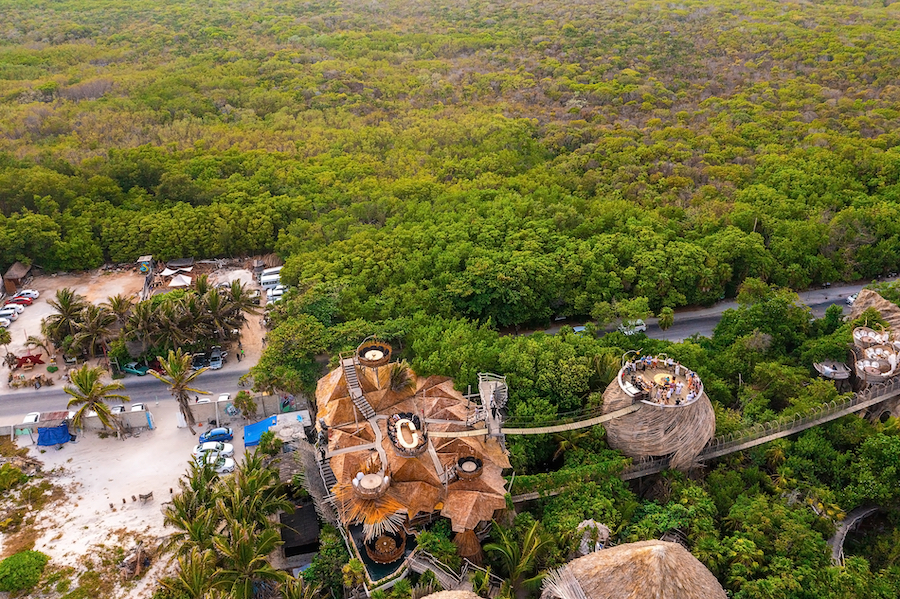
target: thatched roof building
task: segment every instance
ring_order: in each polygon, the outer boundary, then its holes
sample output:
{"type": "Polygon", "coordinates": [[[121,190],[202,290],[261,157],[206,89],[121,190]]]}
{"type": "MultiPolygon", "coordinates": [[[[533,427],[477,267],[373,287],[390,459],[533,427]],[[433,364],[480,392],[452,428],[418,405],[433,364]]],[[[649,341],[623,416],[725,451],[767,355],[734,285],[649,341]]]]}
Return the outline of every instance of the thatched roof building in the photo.
{"type": "Polygon", "coordinates": [[[419,377],[410,369],[382,359],[372,362],[381,365],[369,367],[361,355],[332,371],[319,380],[316,393],[319,428],[324,422],[328,436],[328,458],[338,483],[334,488],[339,500],[357,501],[361,484],[350,485],[362,475],[382,476],[384,485],[371,478],[381,503],[401,506],[400,511],[409,519],[437,511],[451,520],[452,530],[459,533],[474,529],[480,522],[491,520],[495,511],[505,507],[505,483],[501,471],[510,466],[505,449],[498,440],[486,436],[466,437],[430,437],[429,431],[456,432],[484,426],[483,422],[467,425],[476,407],[454,388],[452,379],[444,377],[419,377]],[[374,412],[367,420],[350,393],[361,395],[374,412]],[[474,472],[457,472],[457,465],[467,459],[478,463],[474,472]],[[346,380],[348,369],[352,380],[346,380]]]}
{"type": "Polygon", "coordinates": [[[900,307],[885,299],[879,294],[873,290],[868,289],[864,289],[859,292],[856,300],[853,303],[850,318],[856,320],[867,308],[875,308],[888,325],[890,329],[896,333],[900,333],[900,307]]]}
{"type": "Polygon", "coordinates": [[[649,381],[684,380],[684,374],[691,372],[678,364],[678,376],[674,367],[661,366],[633,372],[627,364],[605,391],[603,397],[603,413],[609,413],[639,403],[641,407],[638,411],[610,420],[605,425],[610,446],[631,457],[669,456],[671,468],[688,469],[694,465],[694,460],[715,433],[715,415],[712,406],[701,385],[696,396],[685,395],[686,388],[682,388],[682,397],[692,397],[676,406],[677,399],[670,398],[669,403],[652,400],[652,390],[642,394],[628,393],[625,389],[635,389],[628,382],[630,375],[636,375],[649,381]]]}
{"type": "Polygon", "coordinates": [[[622,545],[592,553],[576,559],[554,572],[545,579],[542,599],[569,599],[592,598],[615,599],[726,599],[726,593],[709,570],[680,544],[653,540],[622,545]]]}

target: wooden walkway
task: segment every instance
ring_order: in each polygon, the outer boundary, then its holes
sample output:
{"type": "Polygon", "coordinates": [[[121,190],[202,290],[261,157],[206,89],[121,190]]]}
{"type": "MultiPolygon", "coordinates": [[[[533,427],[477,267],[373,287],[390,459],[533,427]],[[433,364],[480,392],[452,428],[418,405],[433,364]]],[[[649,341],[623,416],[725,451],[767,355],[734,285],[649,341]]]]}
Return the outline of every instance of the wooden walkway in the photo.
{"type": "MultiPolygon", "coordinates": [[[[635,412],[641,408],[641,404],[635,404],[612,412],[584,420],[566,423],[535,427],[502,427],[501,432],[505,435],[524,435],[551,434],[591,427],[616,418],[635,412]]],[[[462,431],[443,431],[429,432],[429,436],[436,437],[467,437],[487,435],[489,432],[487,428],[462,431]]],[[[465,425],[463,421],[458,424],[465,425]]]]}
{"type": "Polygon", "coordinates": [[[880,506],[862,506],[850,511],[837,528],[834,535],[827,541],[832,551],[831,556],[832,564],[836,566],[843,566],[843,547],[847,534],[862,520],[880,510],[880,506]]]}
{"type": "MultiPolygon", "coordinates": [[[[697,461],[702,462],[764,444],[776,439],[783,438],[861,411],[888,400],[900,396],[900,380],[894,379],[872,387],[855,395],[851,400],[827,405],[805,417],[794,420],[762,427],[758,430],[751,430],[736,438],[725,436],[714,438],[699,455],[697,461]]],[[[668,459],[660,458],[635,464],[624,471],[621,476],[623,480],[631,480],[663,471],[668,468],[668,459]]]]}

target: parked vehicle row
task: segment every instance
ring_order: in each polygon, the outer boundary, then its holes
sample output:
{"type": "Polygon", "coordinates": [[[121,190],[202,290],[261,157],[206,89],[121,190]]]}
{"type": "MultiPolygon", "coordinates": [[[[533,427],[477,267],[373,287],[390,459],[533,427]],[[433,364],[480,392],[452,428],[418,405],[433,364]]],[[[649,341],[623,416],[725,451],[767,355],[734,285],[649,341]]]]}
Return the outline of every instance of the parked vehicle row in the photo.
{"type": "MultiPolygon", "coordinates": [[[[128,411],[133,412],[142,412],[147,410],[144,403],[136,403],[130,405],[130,410],[124,405],[115,405],[110,407],[111,414],[122,414],[128,411]]],[[[23,420],[23,424],[35,424],[39,422],[42,412],[31,412],[26,415],[23,420]]],[[[85,417],[92,417],[97,416],[97,412],[90,410],[85,413],[85,417]]],[[[72,420],[77,412],[72,411],[68,411],[67,419],[72,420]]]]}
{"type": "Polygon", "coordinates": [[[30,306],[40,295],[38,291],[30,289],[26,289],[19,292],[7,300],[0,310],[0,326],[9,327],[13,321],[17,320],[20,314],[24,311],[25,307],[30,306]]]}
{"type": "Polygon", "coordinates": [[[198,465],[212,464],[216,473],[223,474],[233,472],[235,467],[233,445],[227,442],[233,440],[233,429],[226,427],[218,427],[210,430],[200,435],[199,444],[192,450],[192,457],[198,465]]]}
{"type": "Polygon", "coordinates": [[[199,370],[203,368],[208,368],[212,370],[221,369],[226,361],[227,353],[219,346],[215,346],[206,352],[193,353],[191,366],[193,370],[199,370]]]}

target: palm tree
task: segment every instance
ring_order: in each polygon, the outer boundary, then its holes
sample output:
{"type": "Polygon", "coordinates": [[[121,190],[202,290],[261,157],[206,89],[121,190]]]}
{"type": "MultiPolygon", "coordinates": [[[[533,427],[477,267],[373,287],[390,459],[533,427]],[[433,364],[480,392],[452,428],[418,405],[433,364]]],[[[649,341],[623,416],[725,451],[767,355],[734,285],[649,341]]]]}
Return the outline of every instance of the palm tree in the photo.
{"type": "Polygon", "coordinates": [[[194,289],[197,295],[205,295],[207,291],[211,289],[209,282],[208,274],[200,274],[195,278],[194,283],[194,289]]]}
{"type": "Polygon", "coordinates": [[[241,323],[245,320],[243,313],[254,315],[259,315],[262,311],[259,305],[254,304],[252,292],[240,280],[234,280],[225,292],[226,299],[233,309],[239,314],[241,323]]]}
{"type": "Polygon", "coordinates": [[[214,289],[210,289],[207,293],[203,295],[203,302],[207,311],[209,322],[216,334],[220,342],[225,340],[226,332],[231,329],[229,319],[232,309],[227,300],[214,289]]]}
{"type": "Polygon", "coordinates": [[[68,409],[80,405],[73,418],[74,427],[81,427],[84,417],[91,411],[95,412],[98,418],[104,427],[116,430],[118,436],[124,440],[123,434],[124,429],[118,417],[112,413],[106,401],[114,399],[124,402],[129,401],[129,397],[112,392],[124,389],[123,383],[115,381],[109,384],[105,384],[100,380],[105,372],[102,368],[91,367],[86,364],[70,374],[72,385],[66,385],[64,391],[72,397],[68,403],[68,409]]]}
{"type": "Polygon", "coordinates": [[[557,447],[552,458],[555,461],[562,457],[566,452],[578,449],[580,443],[590,436],[592,429],[581,429],[581,430],[562,432],[564,433],[557,433],[553,435],[553,441],[557,443],[557,447]]]}
{"type": "Polygon", "coordinates": [[[214,587],[227,591],[229,599],[253,599],[261,588],[273,588],[279,583],[287,583],[288,575],[284,572],[276,569],[268,561],[268,555],[283,543],[278,532],[271,528],[260,531],[235,519],[229,519],[225,535],[216,536],[213,541],[216,552],[221,556],[223,564],[215,575],[214,587]]]}
{"type": "Polygon", "coordinates": [[[411,376],[411,372],[408,364],[405,360],[391,365],[389,386],[392,392],[401,392],[411,387],[413,383],[411,376]]]}
{"type": "Polygon", "coordinates": [[[156,323],[154,308],[151,301],[144,301],[136,304],[129,315],[124,328],[126,333],[126,338],[140,340],[142,347],[142,353],[146,352],[152,334],[156,323]]]}
{"type": "Polygon", "coordinates": [[[48,304],[57,312],[45,318],[42,324],[42,330],[57,346],[68,336],[75,334],[82,310],[87,304],[85,298],[68,288],[58,289],[55,298],[48,300],[48,304]]]}
{"type": "Polygon", "coordinates": [[[28,336],[25,345],[28,347],[38,347],[44,350],[48,356],[52,356],[54,353],[52,343],[45,337],[32,336],[28,336]]]}
{"type": "Polygon", "coordinates": [[[129,314],[133,306],[133,301],[132,297],[121,294],[108,297],[106,302],[102,305],[111,311],[116,316],[116,320],[120,327],[124,327],[128,319],[129,314]]]}
{"type": "Polygon", "coordinates": [[[197,389],[192,386],[196,378],[208,369],[204,368],[196,371],[191,371],[191,356],[180,349],[176,351],[170,350],[167,358],[157,357],[164,375],[152,370],[148,371],[155,377],[169,385],[171,393],[179,403],[181,413],[184,417],[189,429],[192,434],[197,434],[193,427],[196,423],[190,404],[189,393],[209,395],[209,392],[197,389]]]}
{"type": "Polygon", "coordinates": [[[164,525],[174,527],[176,531],[167,537],[160,545],[161,552],[171,552],[181,556],[194,550],[206,551],[212,549],[212,537],[220,528],[221,519],[217,511],[203,507],[198,510],[192,512],[190,499],[181,494],[173,497],[172,503],[166,507],[164,515],[164,525]]]}
{"type": "Polygon", "coordinates": [[[82,310],[81,321],[78,325],[72,343],[77,347],[87,347],[90,358],[94,358],[97,345],[106,348],[106,341],[111,333],[110,326],[116,322],[116,315],[106,307],[89,304],[82,310]]]}
{"type": "Polygon", "coordinates": [[[281,586],[281,592],[284,599],[318,599],[322,596],[320,592],[321,588],[320,584],[313,585],[309,584],[302,578],[291,578],[281,586]]]}
{"type": "Polygon", "coordinates": [[[253,525],[258,531],[272,526],[268,517],[281,511],[293,512],[293,504],[287,501],[281,487],[278,475],[273,469],[262,466],[261,458],[255,451],[252,455],[248,454],[232,476],[222,481],[217,495],[216,508],[220,514],[227,514],[247,525],[253,525]]]}
{"type": "Polygon", "coordinates": [[[551,543],[551,539],[539,530],[540,523],[536,522],[526,531],[520,544],[516,538],[515,530],[501,528],[495,521],[494,528],[498,536],[497,542],[485,544],[484,548],[487,552],[498,554],[501,564],[505,567],[510,585],[517,597],[524,597],[527,593],[526,589],[538,583],[543,578],[544,574],[529,576],[535,569],[537,560],[548,548],[551,543]]]}
{"type": "Polygon", "coordinates": [[[203,551],[194,546],[189,552],[178,557],[178,574],[173,578],[165,578],[160,581],[161,585],[179,596],[185,596],[191,599],[205,599],[214,577],[216,566],[216,556],[212,550],[203,551]]]}
{"type": "Polygon", "coordinates": [[[9,351],[7,345],[12,342],[12,338],[10,332],[5,328],[0,327],[0,345],[3,345],[5,350],[8,355],[9,351]]]}
{"type": "Polygon", "coordinates": [[[665,307],[661,309],[658,315],[658,325],[660,329],[664,331],[669,329],[674,323],[674,310],[670,307],[665,307]]]}

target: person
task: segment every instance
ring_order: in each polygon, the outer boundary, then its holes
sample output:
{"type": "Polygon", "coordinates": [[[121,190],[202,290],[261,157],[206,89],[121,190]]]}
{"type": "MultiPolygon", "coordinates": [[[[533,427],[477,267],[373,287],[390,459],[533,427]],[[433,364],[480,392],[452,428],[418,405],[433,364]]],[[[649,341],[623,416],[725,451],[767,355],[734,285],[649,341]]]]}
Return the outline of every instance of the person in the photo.
{"type": "Polygon", "coordinates": [[[670,388],[669,388],[666,394],[666,403],[667,405],[671,403],[671,399],[673,394],[674,389],[670,388]]]}
{"type": "Polygon", "coordinates": [[[195,396],[195,403],[198,403],[199,401],[199,396],[195,396]]]}
{"type": "Polygon", "coordinates": [[[680,381],[676,383],[675,388],[675,394],[678,398],[679,397],[681,396],[684,388],[684,384],[680,381]]]}
{"type": "Polygon", "coordinates": [[[237,358],[239,362],[242,360],[243,352],[243,350],[242,350],[237,353],[237,358]]]}
{"type": "Polygon", "coordinates": [[[241,358],[242,360],[245,356],[244,350],[242,349],[241,348],[240,353],[241,358]]]}

